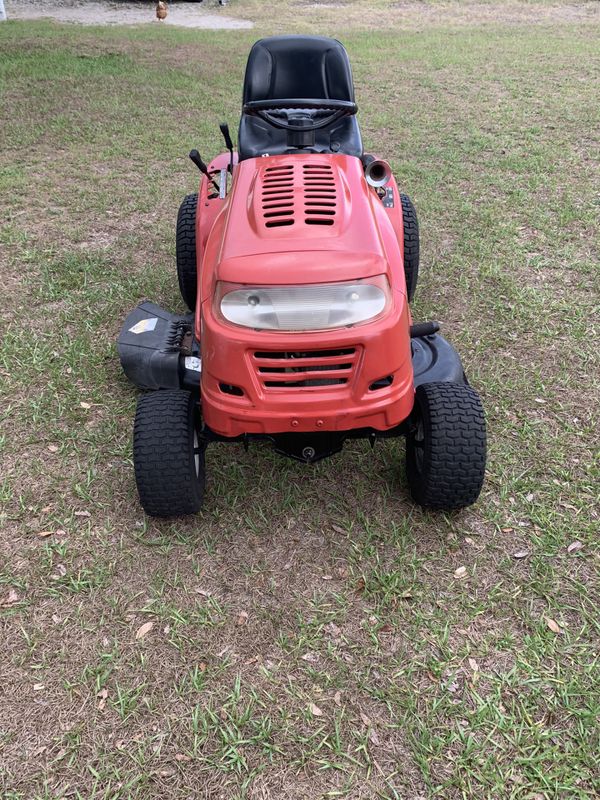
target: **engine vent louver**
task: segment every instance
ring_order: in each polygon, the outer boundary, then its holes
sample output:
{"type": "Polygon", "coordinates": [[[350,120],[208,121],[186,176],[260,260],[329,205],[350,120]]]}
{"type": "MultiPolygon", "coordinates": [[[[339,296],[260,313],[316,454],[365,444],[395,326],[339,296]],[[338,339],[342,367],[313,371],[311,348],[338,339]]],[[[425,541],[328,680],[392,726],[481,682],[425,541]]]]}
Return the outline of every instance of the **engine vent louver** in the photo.
{"type": "Polygon", "coordinates": [[[327,164],[313,163],[302,163],[268,167],[262,172],[261,191],[260,197],[262,221],[267,229],[291,226],[301,219],[308,225],[333,226],[338,205],[336,180],[333,167],[327,164]]]}
{"type": "Polygon", "coordinates": [[[336,183],[332,167],[325,164],[303,164],[304,210],[305,223],[309,225],[333,225],[336,212],[337,200],[336,183]]]}
{"type": "Polygon", "coordinates": [[[272,228],[289,226],[294,224],[294,165],[284,165],[275,167],[268,167],[264,173],[262,185],[262,212],[266,228],[272,228]]]}

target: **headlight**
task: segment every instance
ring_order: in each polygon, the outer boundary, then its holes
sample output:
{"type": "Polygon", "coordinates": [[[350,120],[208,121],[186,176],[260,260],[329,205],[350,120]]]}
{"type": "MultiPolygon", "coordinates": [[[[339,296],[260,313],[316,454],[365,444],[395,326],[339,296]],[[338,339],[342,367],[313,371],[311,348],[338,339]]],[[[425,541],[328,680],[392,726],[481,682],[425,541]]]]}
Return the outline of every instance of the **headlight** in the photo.
{"type": "Polygon", "coordinates": [[[240,287],[233,284],[218,283],[216,301],[223,317],[233,324],[256,329],[294,331],[321,330],[339,328],[364,322],[380,315],[386,309],[390,294],[387,279],[383,275],[363,281],[344,283],[291,286],[276,286],[240,287]]]}

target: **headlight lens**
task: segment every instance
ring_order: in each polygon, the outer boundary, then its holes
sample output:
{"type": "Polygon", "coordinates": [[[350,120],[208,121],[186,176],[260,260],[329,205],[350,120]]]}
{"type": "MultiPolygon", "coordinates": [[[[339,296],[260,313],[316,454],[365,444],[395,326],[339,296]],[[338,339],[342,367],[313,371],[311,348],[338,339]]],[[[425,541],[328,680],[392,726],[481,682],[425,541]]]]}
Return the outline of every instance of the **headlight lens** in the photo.
{"type": "Polygon", "coordinates": [[[222,316],[231,323],[256,329],[292,331],[323,330],[343,327],[364,322],[380,315],[385,309],[389,300],[389,286],[384,275],[362,281],[343,283],[296,286],[241,287],[230,284],[218,284],[217,299],[222,316]]]}

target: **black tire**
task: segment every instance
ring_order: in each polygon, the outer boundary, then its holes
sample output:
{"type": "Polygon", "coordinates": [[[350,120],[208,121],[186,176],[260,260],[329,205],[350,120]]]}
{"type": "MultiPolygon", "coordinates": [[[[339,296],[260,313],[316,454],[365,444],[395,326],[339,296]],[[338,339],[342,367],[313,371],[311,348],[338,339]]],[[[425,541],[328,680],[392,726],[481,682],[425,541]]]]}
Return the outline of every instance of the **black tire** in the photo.
{"type": "Polygon", "coordinates": [[[179,209],[177,221],[176,236],[176,254],[177,272],[181,296],[189,309],[195,310],[197,294],[197,271],[196,238],[195,233],[198,193],[186,195],[179,209]]]}
{"type": "Polygon", "coordinates": [[[430,383],[417,386],[415,397],[415,406],[410,420],[411,429],[407,437],[406,458],[406,469],[411,495],[418,504],[428,508],[443,510],[459,509],[474,503],[479,496],[484,478],[486,459],[486,431],[484,413],[479,394],[468,385],[452,383],[430,383]]]}
{"type": "Polygon", "coordinates": [[[404,245],[404,269],[408,301],[412,302],[418,281],[419,261],[419,230],[417,217],[415,208],[411,200],[407,195],[401,194],[400,197],[403,217],[404,245]]]}
{"type": "Polygon", "coordinates": [[[204,450],[198,442],[199,419],[199,404],[191,393],[178,390],[159,390],[141,396],[138,401],[134,426],[133,449],[136,482],[142,507],[149,515],[162,517],[179,516],[196,513],[202,506],[205,481],[204,450]]]}

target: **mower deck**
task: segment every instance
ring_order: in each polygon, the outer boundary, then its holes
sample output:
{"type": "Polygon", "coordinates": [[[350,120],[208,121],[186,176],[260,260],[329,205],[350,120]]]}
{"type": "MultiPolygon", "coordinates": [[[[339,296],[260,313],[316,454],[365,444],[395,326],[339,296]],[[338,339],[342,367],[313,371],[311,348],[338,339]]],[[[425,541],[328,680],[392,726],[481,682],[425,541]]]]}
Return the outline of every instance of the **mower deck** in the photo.
{"type": "MultiPolygon", "coordinates": [[[[148,301],[143,301],[127,316],[117,341],[117,347],[123,370],[131,382],[139,388],[147,390],[168,389],[184,389],[199,395],[201,364],[198,342],[193,338],[193,314],[175,315],[148,301]]],[[[253,440],[267,440],[272,442],[277,453],[305,462],[314,462],[340,451],[346,439],[366,438],[373,444],[379,438],[390,438],[406,434],[407,421],[385,432],[366,427],[343,431],[319,431],[298,433],[250,434],[231,438],[222,436],[203,426],[202,437],[206,443],[213,441],[247,443],[253,440]]],[[[437,329],[435,322],[414,326],[411,347],[415,390],[419,385],[433,382],[466,383],[465,373],[459,355],[449,342],[437,332],[427,333],[437,329]]]]}

